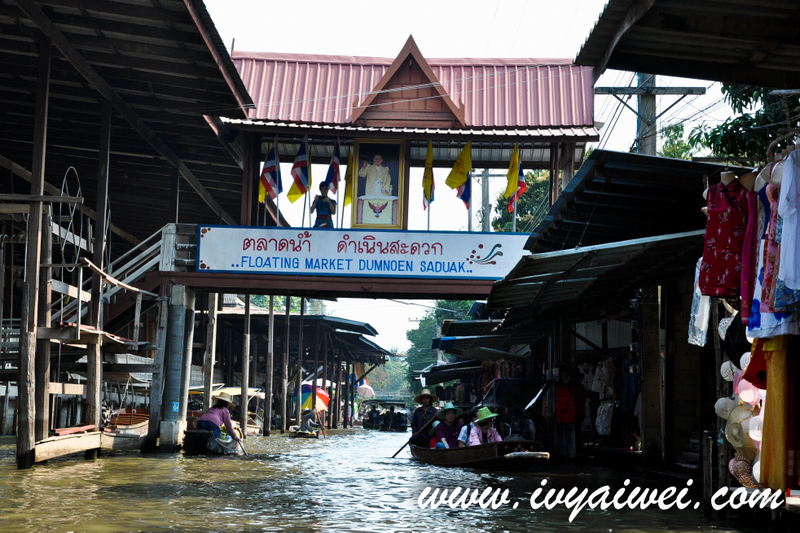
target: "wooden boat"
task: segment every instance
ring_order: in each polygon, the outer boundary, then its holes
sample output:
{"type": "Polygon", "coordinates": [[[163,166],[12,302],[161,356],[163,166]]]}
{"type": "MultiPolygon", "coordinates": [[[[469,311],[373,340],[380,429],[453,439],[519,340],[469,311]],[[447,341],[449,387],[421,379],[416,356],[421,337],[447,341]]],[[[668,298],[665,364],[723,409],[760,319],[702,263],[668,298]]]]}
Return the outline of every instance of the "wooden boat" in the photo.
{"type": "Polygon", "coordinates": [[[215,438],[213,431],[192,429],[194,430],[184,430],[184,436],[183,449],[185,455],[240,455],[243,453],[242,446],[236,441],[232,439],[226,440],[215,438]]]}
{"type": "Polygon", "coordinates": [[[463,467],[498,470],[523,470],[538,462],[549,459],[549,453],[542,450],[541,444],[536,441],[514,440],[500,442],[481,445],[447,449],[424,448],[409,444],[412,456],[418,460],[437,466],[463,467]]]}
{"type": "Polygon", "coordinates": [[[366,419],[362,421],[362,426],[364,429],[373,430],[377,430],[381,429],[380,423],[378,423],[370,422],[366,419]]]}
{"type": "Polygon", "coordinates": [[[148,434],[149,414],[149,409],[136,408],[134,409],[121,409],[113,413],[108,424],[103,430],[106,433],[110,433],[124,435],[133,435],[144,436],[148,434]]]}
{"type": "Polygon", "coordinates": [[[300,431],[298,426],[290,426],[288,430],[288,436],[291,438],[302,438],[317,439],[319,435],[319,431],[300,431]]]}
{"type": "Polygon", "coordinates": [[[394,420],[389,426],[383,425],[379,427],[380,431],[393,432],[405,432],[409,429],[407,423],[394,420]]]}

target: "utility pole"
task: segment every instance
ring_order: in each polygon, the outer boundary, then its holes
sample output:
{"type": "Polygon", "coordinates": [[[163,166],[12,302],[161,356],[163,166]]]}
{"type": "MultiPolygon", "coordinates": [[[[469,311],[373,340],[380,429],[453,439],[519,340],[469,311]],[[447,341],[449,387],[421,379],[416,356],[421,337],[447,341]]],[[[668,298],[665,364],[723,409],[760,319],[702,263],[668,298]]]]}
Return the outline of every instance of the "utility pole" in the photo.
{"type": "Polygon", "coordinates": [[[637,116],[637,152],[646,155],[657,155],[657,120],[687,96],[705,94],[705,88],[699,87],[655,87],[655,75],[638,73],[638,87],[595,87],[595,95],[612,95],[637,116]],[[657,115],[656,95],[681,95],[681,97],[657,115]],[[636,95],[638,99],[638,110],[632,108],[620,95],[636,95]]]}
{"type": "Polygon", "coordinates": [[[482,211],[483,215],[482,222],[482,232],[490,232],[490,217],[491,205],[489,201],[489,170],[484,168],[481,177],[482,201],[482,211]]]}

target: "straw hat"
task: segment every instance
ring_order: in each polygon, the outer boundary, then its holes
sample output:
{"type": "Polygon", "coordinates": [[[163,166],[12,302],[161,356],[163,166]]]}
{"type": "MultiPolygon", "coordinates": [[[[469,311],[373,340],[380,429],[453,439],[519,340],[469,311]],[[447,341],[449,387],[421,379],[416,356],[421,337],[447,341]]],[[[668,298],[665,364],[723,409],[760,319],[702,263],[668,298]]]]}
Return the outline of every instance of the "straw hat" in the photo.
{"type": "Polygon", "coordinates": [[[731,412],[739,405],[739,400],[732,398],[721,398],[717,400],[714,407],[715,413],[721,418],[727,420],[730,416],[731,412]]]}
{"type": "Polygon", "coordinates": [[[438,401],[438,397],[434,394],[432,394],[428,388],[423,388],[421,392],[416,396],[415,395],[414,401],[417,403],[421,403],[421,398],[425,396],[430,397],[432,404],[438,401]]]}
{"type": "Polygon", "coordinates": [[[429,435],[430,437],[434,437],[436,433],[436,427],[441,423],[437,420],[433,422],[431,430],[429,431],[429,435]]]}
{"type": "Polygon", "coordinates": [[[220,393],[212,395],[212,399],[215,399],[224,401],[228,403],[229,404],[233,405],[233,399],[231,395],[225,392],[220,392],[220,393]]]}
{"type": "Polygon", "coordinates": [[[749,434],[749,421],[752,416],[752,406],[745,404],[734,409],[730,414],[726,428],[726,438],[741,456],[749,460],[754,460],[758,451],[755,443],[749,434]]]}
{"type": "Polygon", "coordinates": [[[491,413],[490,409],[487,407],[482,407],[478,412],[478,417],[475,422],[475,424],[479,424],[484,421],[489,420],[500,415],[495,413],[491,413]]]}
{"type": "Polygon", "coordinates": [[[443,408],[437,413],[437,418],[443,419],[447,411],[451,410],[455,411],[456,418],[462,414],[463,410],[459,408],[456,408],[452,402],[447,402],[443,408]]]}
{"type": "Polygon", "coordinates": [[[720,372],[724,380],[732,382],[734,379],[737,368],[735,366],[732,361],[726,361],[721,365],[720,372]]]}

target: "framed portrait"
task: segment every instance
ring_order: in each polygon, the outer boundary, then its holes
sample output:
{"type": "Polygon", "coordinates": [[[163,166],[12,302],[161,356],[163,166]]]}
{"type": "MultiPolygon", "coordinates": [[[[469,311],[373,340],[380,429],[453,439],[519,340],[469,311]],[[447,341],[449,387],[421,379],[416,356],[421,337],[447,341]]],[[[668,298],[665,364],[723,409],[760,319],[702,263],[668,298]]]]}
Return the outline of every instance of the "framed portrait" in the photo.
{"type": "Polygon", "coordinates": [[[352,184],[352,228],[402,229],[404,221],[404,202],[406,166],[406,144],[404,140],[378,140],[354,139],[354,161],[356,165],[356,178],[352,184]]]}

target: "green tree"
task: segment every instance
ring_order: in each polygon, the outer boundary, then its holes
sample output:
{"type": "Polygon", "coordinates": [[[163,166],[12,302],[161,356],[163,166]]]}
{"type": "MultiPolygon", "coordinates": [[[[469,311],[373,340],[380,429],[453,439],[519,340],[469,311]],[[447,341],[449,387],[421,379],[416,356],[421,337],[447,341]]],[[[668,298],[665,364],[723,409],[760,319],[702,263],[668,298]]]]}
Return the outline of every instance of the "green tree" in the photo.
{"type": "MultiPolygon", "coordinates": [[[[326,315],[326,307],[324,301],[315,299],[307,299],[306,306],[306,313],[310,315],[326,315]]],[[[269,296],[263,295],[251,295],[251,304],[264,309],[269,309],[269,296]]],[[[287,296],[274,296],[274,313],[285,313],[287,296]]],[[[300,297],[292,297],[291,304],[291,310],[295,313],[299,313],[300,305],[300,297]]],[[[244,295],[238,296],[243,299],[244,295]]]]}
{"type": "Polygon", "coordinates": [[[437,300],[434,309],[429,309],[420,321],[416,329],[407,331],[406,336],[411,343],[411,347],[407,352],[407,368],[411,394],[417,394],[421,388],[419,381],[413,379],[412,373],[417,372],[435,363],[437,358],[437,351],[431,348],[431,340],[439,336],[443,322],[447,319],[454,319],[463,320],[469,318],[467,314],[474,301],[462,301],[437,300]]]}
{"type": "Polygon", "coordinates": [[[399,393],[408,394],[410,385],[407,378],[408,370],[408,366],[406,361],[387,361],[385,365],[381,366],[370,372],[367,378],[369,383],[380,397],[381,393],[399,393]]]}
{"type": "Polygon", "coordinates": [[[695,144],[690,143],[684,140],[684,126],[681,122],[664,128],[660,131],[663,141],[662,149],[658,151],[658,156],[679,159],[691,160],[692,156],[697,152],[699,147],[695,144]]]}
{"type": "Polygon", "coordinates": [[[689,137],[689,142],[708,147],[716,157],[736,157],[743,158],[752,157],[752,164],[765,156],[768,146],[777,136],[777,132],[786,127],[797,127],[800,122],[800,115],[796,114],[792,115],[800,102],[800,97],[794,95],[784,98],[780,96],[769,96],[771,89],[762,87],[733,85],[723,85],[722,90],[726,101],[737,115],[726,120],[722,124],[712,127],[704,123],[694,128],[689,137]]]}
{"type": "MultiPolygon", "coordinates": [[[[520,196],[517,208],[517,231],[531,231],[535,225],[541,220],[548,210],[549,172],[545,170],[526,171],[525,180],[528,190],[520,196]]],[[[510,232],[512,228],[512,219],[513,213],[508,212],[509,199],[504,198],[500,193],[495,203],[495,212],[497,216],[492,219],[492,225],[495,231],[510,232]]]]}

